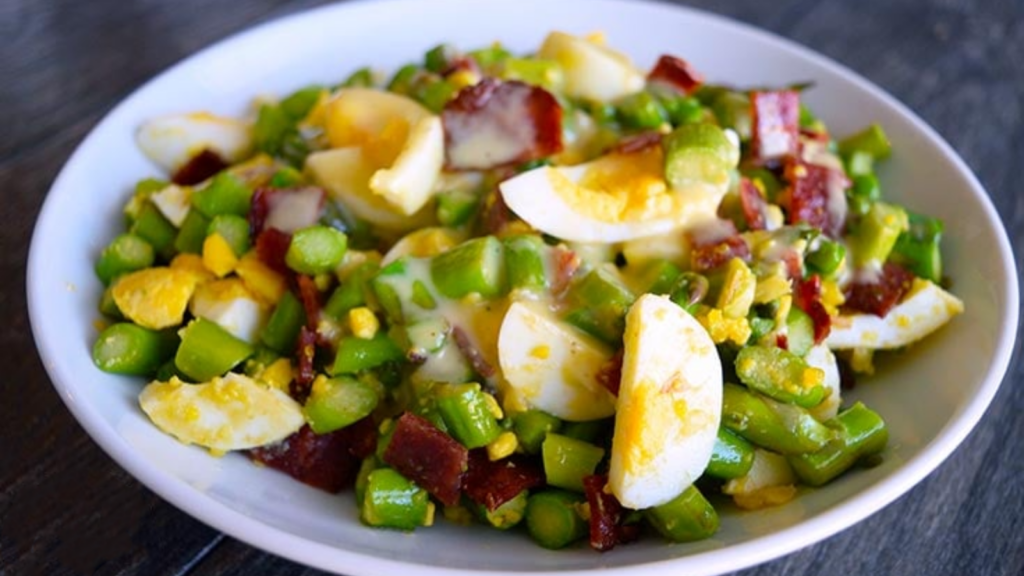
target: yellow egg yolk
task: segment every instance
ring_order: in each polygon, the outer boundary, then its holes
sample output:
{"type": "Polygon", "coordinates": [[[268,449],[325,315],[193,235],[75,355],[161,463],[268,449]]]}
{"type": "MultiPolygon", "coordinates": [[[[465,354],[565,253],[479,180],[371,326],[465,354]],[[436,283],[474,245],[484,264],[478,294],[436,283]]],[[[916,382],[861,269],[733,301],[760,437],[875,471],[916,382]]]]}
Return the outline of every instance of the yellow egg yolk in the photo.
{"type": "Polygon", "coordinates": [[[592,162],[577,182],[573,182],[568,176],[556,169],[549,170],[548,175],[553,188],[562,199],[580,213],[596,220],[607,222],[630,222],[676,214],[685,209],[688,203],[688,194],[684,192],[670,192],[664,179],[663,154],[660,147],[649,147],[640,151],[629,153],[612,153],[592,162]]]}

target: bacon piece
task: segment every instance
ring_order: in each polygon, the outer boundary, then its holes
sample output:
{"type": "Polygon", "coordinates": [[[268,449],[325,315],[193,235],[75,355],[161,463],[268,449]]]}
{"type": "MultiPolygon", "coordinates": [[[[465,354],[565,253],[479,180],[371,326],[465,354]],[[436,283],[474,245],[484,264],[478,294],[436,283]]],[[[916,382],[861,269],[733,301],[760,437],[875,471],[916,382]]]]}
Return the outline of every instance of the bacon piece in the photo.
{"type": "Polygon", "coordinates": [[[465,71],[480,75],[480,67],[478,63],[473,57],[465,55],[458,55],[449,60],[441,73],[441,75],[446,77],[456,72],[465,71]]]}
{"type": "Polygon", "coordinates": [[[556,297],[562,295],[567,289],[577,271],[582,265],[582,260],[576,252],[559,245],[554,248],[555,271],[551,291],[556,297]]]}
{"type": "Polygon", "coordinates": [[[791,90],[781,91],[755,91],[750,94],[752,113],[752,154],[763,161],[797,154],[799,147],[799,93],[791,90]]]}
{"type": "Polygon", "coordinates": [[[619,349],[606,363],[602,365],[595,375],[598,383],[610,391],[613,395],[617,396],[618,394],[621,382],[621,375],[624,353],[624,349],[619,349]]]}
{"type": "Polygon", "coordinates": [[[368,426],[371,432],[375,434],[375,427],[371,419],[367,418],[352,425],[330,433],[319,435],[315,434],[308,425],[302,427],[299,431],[278,443],[253,449],[248,452],[248,456],[255,461],[285,473],[308,485],[336,494],[347,486],[351,485],[358,471],[360,459],[366,455],[363,450],[365,432],[368,426]]]}
{"type": "Polygon", "coordinates": [[[911,287],[914,277],[913,273],[894,263],[886,263],[883,267],[879,278],[874,282],[858,281],[850,284],[845,292],[844,310],[868,313],[883,317],[902,300],[911,287]]]}
{"type": "Polygon", "coordinates": [[[296,279],[299,291],[300,300],[303,305],[307,320],[306,325],[309,329],[315,332],[317,328],[319,321],[321,307],[320,302],[320,294],[313,279],[309,276],[305,275],[297,275],[296,279]]]}
{"type": "Polygon", "coordinates": [[[442,118],[445,132],[447,169],[456,170],[489,169],[500,166],[543,158],[562,151],[562,109],[554,97],[542,88],[517,81],[504,82],[493,78],[484,78],[481,82],[463,89],[444,107],[442,118]]]}
{"type": "Polygon", "coordinates": [[[816,141],[821,144],[827,145],[829,140],[829,133],[826,131],[821,131],[804,128],[800,128],[799,132],[800,136],[809,140],[816,141]]]}
{"type": "Polygon", "coordinates": [[[484,232],[491,234],[500,234],[510,222],[516,219],[515,215],[505,202],[499,189],[495,188],[492,193],[488,195],[484,202],[484,207],[482,211],[481,225],[484,232]]]}
{"type": "Polygon", "coordinates": [[[374,453],[377,447],[378,431],[378,427],[372,416],[367,416],[338,431],[339,432],[344,431],[348,442],[348,449],[350,453],[361,460],[368,457],[374,453]]]}
{"type": "Polygon", "coordinates": [[[291,235],[280,231],[274,228],[269,228],[264,230],[257,236],[255,244],[257,255],[262,262],[276,271],[290,277],[292,274],[285,261],[285,256],[290,245],[291,239],[291,235]]]}
{"type": "Polygon", "coordinates": [[[776,346],[784,350],[788,350],[788,338],[786,334],[776,334],[776,346]]]}
{"type": "Polygon", "coordinates": [[[192,157],[172,175],[171,179],[174,184],[191,186],[202,182],[222,171],[229,166],[217,153],[208,149],[204,149],[192,157]]]}
{"type": "Polygon", "coordinates": [[[661,56],[655,66],[648,75],[648,81],[668,85],[685,94],[692,94],[704,81],[703,75],[697,71],[686,61],[680,58],[667,54],[661,56]]]}
{"type": "Polygon", "coordinates": [[[544,485],[546,481],[543,470],[536,460],[520,455],[515,455],[496,461],[490,460],[485,449],[481,448],[469,451],[468,469],[463,481],[463,489],[467,497],[491,511],[493,511],[523,491],[544,485]]]}
{"type": "Polygon", "coordinates": [[[799,278],[793,279],[793,304],[809,315],[813,321],[814,331],[814,344],[820,344],[829,334],[831,325],[831,317],[821,301],[821,278],[816,274],[805,279],[799,278]]]}
{"type": "Polygon", "coordinates": [[[583,482],[586,496],[589,507],[589,541],[591,548],[600,552],[608,551],[618,544],[625,543],[635,540],[639,534],[639,525],[623,525],[624,518],[622,506],[614,496],[604,490],[607,483],[607,476],[595,474],[584,477],[583,482]]]}
{"type": "Polygon", "coordinates": [[[848,179],[840,172],[824,166],[792,160],[786,164],[784,173],[789,185],[780,198],[780,203],[788,209],[788,223],[793,224],[804,222],[822,230],[825,234],[833,238],[839,238],[845,225],[846,213],[846,205],[845,190],[850,184],[848,179]]]}
{"type": "Polygon", "coordinates": [[[758,188],[750,179],[743,177],[740,182],[739,193],[742,210],[749,230],[765,230],[767,227],[767,212],[768,204],[758,188]]]}
{"type": "Polygon", "coordinates": [[[270,210],[270,196],[274,191],[271,189],[259,187],[255,190],[251,199],[251,203],[249,212],[247,216],[249,224],[250,236],[251,239],[256,239],[264,229],[265,223],[270,210]]]}
{"type": "Polygon", "coordinates": [[[717,242],[706,244],[695,244],[691,250],[691,267],[698,272],[703,272],[714,269],[734,258],[740,258],[746,262],[750,262],[751,256],[749,247],[740,235],[733,235],[717,242]]]}
{"type": "Polygon", "coordinates": [[[468,449],[426,419],[406,411],[396,421],[394,433],[383,455],[383,460],[403,475],[422,487],[447,506],[455,506],[459,501],[463,478],[468,466],[468,449]]]}
{"type": "Polygon", "coordinates": [[[476,372],[476,373],[485,378],[489,379],[496,375],[496,370],[483,356],[479,349],[473,344],[468,335],[461,327],[456,326],[452,328],[452,334],[460,351],[476,372]]]}
{"type": "Polygon", "coordinates": [[[297,373],[295,378],[291,383],[290,390],[291,396],[302,404],[308,396],[310,387],[315,377],[314,361],[316,350],[317,335],[315,330],[311,330],[306,326],[302,326],[296,343],[297,373]]]}
{"type": "Polygon", "coordinates": [[[610,151],[614,153],[629,154],[639,152],[653,146],[660,146],[663,138],[663,134],[656,130],[642,132],[625,138],[616,143],[610,151]]]}

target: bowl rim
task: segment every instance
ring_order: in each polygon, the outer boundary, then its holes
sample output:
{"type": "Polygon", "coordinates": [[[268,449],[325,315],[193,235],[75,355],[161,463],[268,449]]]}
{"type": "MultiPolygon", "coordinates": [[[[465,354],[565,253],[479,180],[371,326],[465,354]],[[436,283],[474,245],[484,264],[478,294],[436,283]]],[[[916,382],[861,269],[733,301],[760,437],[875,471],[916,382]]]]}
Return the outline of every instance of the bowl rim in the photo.
{"type": "MultiPolygon", "coordinates": [[[[1004,287],[1008,306],[996,340],[995,353],[976,395],[959,407],[935,437],[889,475],[815,516],[773,533],[721,548],[676,558],[615,567],[602,567],[603,573],[624,574],[641,568],[650,574],[667,576],[685,568],[692,576],[709,575],[750,567],[791,553],[836,534],[880,510],[905,493],[936,469],[964,440],[984,414],[1000,386],[1013,353],[1019,309],[1018,274],[1007,232],[992,202],[978,178],[943,137],[904,104],[850,68],[783,36],[732,18],[662,0],[596,0],[610,8],[636,4],[681,13],[772,43],[780,50],[817,65],[857,86],[910,122],[962,176],[993,227],[1005,276],[1004,287]]],[[[483,572],[479,569],[432,566],[368,555],[313,541],[251,518],[134,455],[135,449],[127,445],[88,402],[79,401],[67,384],[72,376],[61,363],[61,351],[53,346],[38,319],[44,315],[40,281],[46,264],[40,246],[43,229],[58,205],[51,192],[67,187],[74,166],[82,162],[83,150],[91,147],[101,126],[137,94],[188,64],[277,27],[300,25],[301,21],[372,4],[385,5],[408,3],[413,0],[358,0],[304,10],[252,25],[198,50],[158,73],[118,102],[90,131],[67,160],[51,186],[37,218],[31,240],[26,277],[27,300],[32,333],[43,364],[58,395],[87,433],[115,462],[160,497],[205,524],[263,550],[308,566],[355,575],[371,574],[386,570],[412,570],[425,576],[483,572]]],[[[526,571],[485,571],[495,575],[585,575],[590,569],[526,571]]]]}

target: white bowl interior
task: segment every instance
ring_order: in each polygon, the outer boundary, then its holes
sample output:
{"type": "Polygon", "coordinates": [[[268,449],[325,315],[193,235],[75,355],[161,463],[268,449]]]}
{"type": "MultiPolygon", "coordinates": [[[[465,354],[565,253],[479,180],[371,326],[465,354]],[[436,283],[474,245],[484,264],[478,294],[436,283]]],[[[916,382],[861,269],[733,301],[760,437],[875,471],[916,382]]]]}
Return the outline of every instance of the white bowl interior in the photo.
{"type": "Polygon", "coordinates": [[[665,5],[607,0],[498,2],[395,0],[330,7],[265,25],[221,43],[186,60],[138,90],[106,117],[80,146],[54,184],[37,225],[29,265],[29,298],[33,329],[43,360],[60,395],[93,438],[133,475],[184,511],[243,540],[307,564],[350,574],[368,574],[417,565],[418,573],[434,574],[453,569],[536,572],[635,567],[642,564],[653,573],[709,574],[749,566],[819,540],[865,517],[902,494],[940,463],[975,425],[994,394],[1009,360],[1017,314],[1016,273],[1004,231],[981,186],[945,143],[904,107],[845,69],[788,42],[723,19],[665,5]],[[661,52],[682,55],[714,81],[743,85],[777,85],[810,80],[816,84],[806,101],[840,136],[878,120],[893,140],[895,156],[879,170],[887,197],[946,220],[946,269],[968,310],[941,333],[892,362],[850,394],[883,414],[891,430],[891,446],[881,466],[847,475],[827,488],[809,491],[785,506],[742,515],[724,505],[721,531],[710,541],[669,546],[654,538],[601,555],[585,549],[551,552],[536,547],[525,535],[441,525],[408,534],[368,529],[359,524],[351,495],[329,496],[234,455],[218,459],[156,431],[137,407],[138,380],[103,374],[92,365],[90,354],[101,287],[91,269],[97,254],[121,227],[120,210],[134,181],[157,172],[135,147],[132,135],[142,121],[163,113],[202,110],[238,115],[246,112],[253,95],[283,93],[311,82],[332,83],[363,64],[389,71],[443,40],[468,48],[499,40],[517,51],[531,51],[552,28],[574,32],[605,31],[611,45],[629,53],[641,67],[650,66],[661,52]]]}

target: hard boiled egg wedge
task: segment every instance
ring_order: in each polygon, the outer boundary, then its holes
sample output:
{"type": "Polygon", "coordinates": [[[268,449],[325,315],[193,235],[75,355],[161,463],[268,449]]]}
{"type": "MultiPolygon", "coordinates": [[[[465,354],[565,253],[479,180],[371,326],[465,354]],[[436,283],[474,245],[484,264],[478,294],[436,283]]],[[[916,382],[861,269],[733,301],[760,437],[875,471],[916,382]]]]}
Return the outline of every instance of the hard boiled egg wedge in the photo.
{"type": "Polygon", "coordinates": [[[661,504],[677,496],[703,473],[709,461],[721,419],[722,395],[722,372],[718,353],[709,335],[695,319],[666,297],[646,294],[634,303],[627,314],[622,375],[617,403],[609,473],[609,485],[612,492],[625,507],[642,509],[661,504]]]}
{"type": "Polygon", "coordinates": [[[715,219],[717,208],[728,187],[728,183],[714,184],[694,181],[681,189],[670,189],[665,181],[663,153],[659,145],[629,153],[614,152],[591,162],[571,167],[544,166],[524,173],[503,182],[500,187],[504,201],[519,216],[536,229],[564,240],[583,242],[620,242],[678,231],[715,219]]]}
{"type": "MultiPolygon", "coordinates": [[[[402,216],[410,216],[422,209],[431,197],[444,161],[444,132],[440,118],[409,98],[382,90],[363,88],[340,89],[325,106],[325,133],[334,152],[359,150],[360,154],[351,154],[345,161],[359,165],[347,167],[354,173],[350,179],[358,179],[358,186],[344,185],[335,178],[323,183],[344,202],[355,195],[358,204],[365,204],[371,199],[384,201],[372,204],[377,208],[402,216]]],[[[323,161],[314,157],[331,152],[313,154],[307,162],[316,176],[324,176],[323,161]]]]}
{"type": "Polygon", "coordinates": [[[196,444],[215,451],[243,450],[269,444],[282,440],[300,429],[305,422],[301,406],[284,392],[263,385],[244,375],[230,373],[206,383],[190,384],[173,377],[169,382],[153,382],[146,386],[140,395],[140,406],[157,427],[187,444],[196,444]]]}
{"type": "Polygon", "coordinates": [[[246,121],[201,112],[196,113],[163,116],[151,120],[142,125],[136,135],[138,145],[146,156],[169,172],[174,172],[202,150],[208,149],[230,164],[243,160],[253,147],[251,124],[246,121]]]}
{"type": "Polygon", "coordinates": [[[542,410],[568,421],[594,420],[610,416],[615,412],[615,399],[609,390],[599,384],[596,375],[612,356],[612,351],[592,338],[559,321],[549,312],[537,305],[516,301],[509,308],[502,322],[498,339],[498,354],[501,370],[512,392],[525,404],[542,410]]]}
{"type": "Polygon", "coordinates": [[[562,32],[555,31],[547,36],[537,54],[538,58],[556,61],[564,71],[564,88],[567,96],[598,101],[610,101],[643,90],[646,81],[645,74],[636,68],[627,56],[607,47],[596,37],[581,38],[562,32]]]}
{"type": "Polygon", "coordinates": [[[826,344],[832,349],[864,348],[869,349],[887,349],[904,347],[925,337],[944,325],[955,316],[963,312],[963,302],[932,282],[918,278],[914,280],[910,290],[903,300],[883,317],[867,314],[841,316],[834,320],[826,344]]]}

